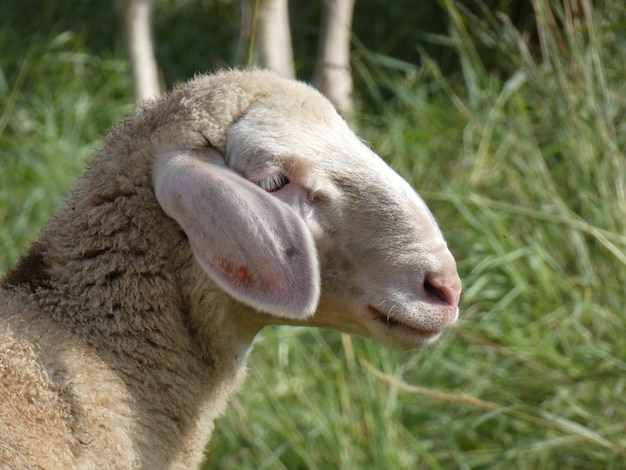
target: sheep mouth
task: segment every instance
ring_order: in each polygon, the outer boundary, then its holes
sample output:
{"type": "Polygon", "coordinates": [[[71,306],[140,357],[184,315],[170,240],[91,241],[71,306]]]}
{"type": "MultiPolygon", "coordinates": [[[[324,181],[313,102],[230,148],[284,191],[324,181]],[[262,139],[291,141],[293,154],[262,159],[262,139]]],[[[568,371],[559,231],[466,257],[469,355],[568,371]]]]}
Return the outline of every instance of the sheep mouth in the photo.
{"type": "Polygon", "coordinates": [[[422,337],[431,337],[439,334],[441,330],[433,329],[427,329],[407,321],[405,318],[400,318],[394,315],[390,312],[384,313],[371,305],[367,305],[368,314],[376,321],[384,325],[388,328],[395,329],[401,329],[414,335],[422,337]]]}

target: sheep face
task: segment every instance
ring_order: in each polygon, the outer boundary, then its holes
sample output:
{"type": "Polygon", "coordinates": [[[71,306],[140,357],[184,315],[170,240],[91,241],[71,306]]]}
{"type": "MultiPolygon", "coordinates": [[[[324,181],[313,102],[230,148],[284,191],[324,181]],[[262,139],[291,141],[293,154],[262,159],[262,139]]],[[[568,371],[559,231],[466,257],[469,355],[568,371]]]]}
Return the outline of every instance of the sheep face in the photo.
{"type": "Polygon", "coordinates": [[[461,285],[454,260],[430,211],[413,189],[354,134],[325,98],[305,85],[287,81],[254,101],[227,129],[223,153],[212,149],[166,152],[157,160],[154,179],[157,198],[167,214],[176,219],[186,232],[199,263],[214,281],[232,296],[254,308],[264,323],[285,323],[327,327],[376,339],[394,348],[406,349],[434,341],[457,317],[461,285]]]}
{"type": "Polygon", "coordinates": [[[230,167],[292,208],[306,224],[314,240],[321,271],[321,297],[316,313],[307,323],[371,337],[396,348],[407,348],[432,341],[457,318],[461,286],[454,259],[430,211],[411,187],[360,140],[330,106],[317,93],[309,93],[306,100],[299,94],[297,102],[269,97],[255,105],[228,132],[227,162],[230,167]]]}

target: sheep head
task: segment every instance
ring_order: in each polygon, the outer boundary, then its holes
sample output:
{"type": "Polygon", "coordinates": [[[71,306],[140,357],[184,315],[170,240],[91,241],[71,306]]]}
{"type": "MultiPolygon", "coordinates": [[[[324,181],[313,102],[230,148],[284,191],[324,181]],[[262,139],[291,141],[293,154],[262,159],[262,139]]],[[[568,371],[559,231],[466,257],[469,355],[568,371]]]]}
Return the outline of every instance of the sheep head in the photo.
{"type": "MultiPolygon", "coordinates": [[[[234,298],[253,308],[268,323],[308,324],[372,337],[390,346],[404,349],[432,342],[457,319],[461,286],[454,259],[430,211],[411,187],[354,134],[322,94],[305,85],[262,72],[228,72],[237,84],[221,94],[230,98],[205,112],[211,117],[226,109],[223,124],[213,125],[214,118],[194,120],[195,141],[177,142],[175,137],[161,148],[152,173],[157,199],[165,212],[179,223],[188,236],[196,259],[210,278],[234,298]],[[237,96],[239,107],[230,106],[237,96]]],[[[199,108],[204,99],[198,95],[194,107],[199,108]]]]}

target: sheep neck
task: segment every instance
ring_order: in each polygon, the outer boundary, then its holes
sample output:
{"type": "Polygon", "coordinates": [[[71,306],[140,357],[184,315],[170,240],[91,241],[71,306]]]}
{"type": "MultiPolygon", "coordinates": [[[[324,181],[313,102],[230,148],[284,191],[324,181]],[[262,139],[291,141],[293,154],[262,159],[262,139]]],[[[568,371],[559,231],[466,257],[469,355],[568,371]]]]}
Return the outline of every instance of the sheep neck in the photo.
{"type": "MultiPolygon", "coordinates": [[[[65,343],[48,363],[50,379],[64,392],[62,397],[74,414],[83,416],[76,425],[77,447],[87,453],[96,447],[126,449],[122,458],[150,467],[191,468],[201,460],[204,448],[212,433],[215,419],[223,412],[228,398],[244,379],[247,349],[260,326],[253,323],[243,332],[236,325],[248,312],[214,286],[198,271],[183,233],[174,222],[164,217],[146,185],[137,187],[133,193],[102,200],[98,212],[100,219],[81,207],[80,182],[77,189],[41,234],[41,244],[34,246],[31,255],[45,270],[33,294],[43,315],[53,318],[65,343]],[[80,385],[67,377],[92,376],[83,372],[85,360],[107,380],[80,385]],[[84,234],[79,247],[64,236],[69,230],[84,234]],[[99,429],[99,435],[81,435],[81,429],[99,429]],[[61,354],[62,348],[74,350],[74,354],[61,354]],[[64,357],[78,358],[74,365],[64,357]],[[101,423],[118,423],[109,427],[101,423]]],[[[16,288],[30,293],[34,286],[24,285],[16,288]]]]}

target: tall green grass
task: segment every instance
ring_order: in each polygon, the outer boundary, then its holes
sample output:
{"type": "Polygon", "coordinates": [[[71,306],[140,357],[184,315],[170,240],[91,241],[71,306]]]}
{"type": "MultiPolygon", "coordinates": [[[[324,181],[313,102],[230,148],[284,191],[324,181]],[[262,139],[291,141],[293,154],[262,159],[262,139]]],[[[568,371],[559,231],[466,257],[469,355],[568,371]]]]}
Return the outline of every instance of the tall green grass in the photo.
{"type": "Polygon", "coordinates": [[[5,24],[0,35],[0,48],[3,52],[0,68],[0,272],[5,272],[17,259],[45,222],[82,169],[89,155],[96,150],[99,140],[115,120],[132,111],[132,100],[124,96],[129,85],[126,62],[113,57],[105,58],[92,55],[87,52],[81,37],[70,31],[59,32],[47,38],[34,37],[28,46],[16,45],[17,41],[23,41],[18,32],[5,24]]]}
{"type": "Polygon", "coordinates": [[[579,2],[580,11],[563,10],[559,4],[533,1],[537,36],[517,30],[506,15],[474,14],[449,0],[440,2],[449,20],[449,33],[432,39],[452,49],[459,58],[459,74],[450,76],[423,50],[419,67],[357,47],[355,62],[357,80],[368,88],[378,114],[364,114],[357,126],[383,156],[415,185],[433,209],[458,260],[465,287],[459,325],[431,349],[410,354],[396,354],[364,340],[331,333],[282,328],[268,331],[259,339],[250,361],[250,379],[221,423],[212,447],[211,468],[547,468],[623,468],[626,464],[626,350],[622,337],[626,328],[626,131],[623,120],[626,107],[626,46],[623,28],[626,11],[618,2],[606,3],[596,12],[590,2],[579,2]],[[486,47],[498,59],[494,71],[484,61],[486,47]],[[391,90],[397,99],[385,101],[391,90]]]}
{"type": "MultiPolygon", "coordinates": [[[[532,0],[530,21],[520,22],[479,2],[440,1],[439,13],[449,26],[446,32],[423,33],[421,44],[413,44],[420,63],[368,46],[355,36],[353,66],[360,93],[359,132],[418,189],[434,212],[455,255],[464,285],[460,322],[434,346],[410,353],[395,353],[369,340],[327,331],[282,327],[263,330],[250,356],[248,380],[218,425],[204,468],[247,469],[461,468],[618,469],[626,467],[626,202],[626,7],[618,0],[597,3],[532,0]]],[[[3,54],[0,73],[0,273],[13,264],[69,187],[109,124],[132,110],[127,67],[119,50],[95,54],[80,34],[54,30],[31,44],[26,55],[17,45],[18,32],[4,26],[0,31],[3,54]]]]}

